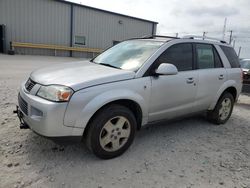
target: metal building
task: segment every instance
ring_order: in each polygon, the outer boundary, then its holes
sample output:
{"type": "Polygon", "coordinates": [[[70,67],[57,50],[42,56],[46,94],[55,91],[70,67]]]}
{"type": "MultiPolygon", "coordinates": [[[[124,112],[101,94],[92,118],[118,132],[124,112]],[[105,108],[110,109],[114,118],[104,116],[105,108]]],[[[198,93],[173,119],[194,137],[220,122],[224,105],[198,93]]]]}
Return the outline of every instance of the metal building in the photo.
{"type": "MultiPolygon", "coordinates": [[[[156,30],[157,22],[120,14],[91,7],[70,2],[61,0],[0,0],[0,52],[7,52],[10,48],[10,42],[17,42],[37,44],[58,45],[71,47],[104,49],[119,41],[129,38],[155,34],[156,30]]],[[[24,54],[45,55],[54,55],[54,50],[29,48],[20,48],[15,49],[16,53],[24,54]]],[[[58,51],[57,56],[88,56],[89,53],[64,51],[58,51]]]]}

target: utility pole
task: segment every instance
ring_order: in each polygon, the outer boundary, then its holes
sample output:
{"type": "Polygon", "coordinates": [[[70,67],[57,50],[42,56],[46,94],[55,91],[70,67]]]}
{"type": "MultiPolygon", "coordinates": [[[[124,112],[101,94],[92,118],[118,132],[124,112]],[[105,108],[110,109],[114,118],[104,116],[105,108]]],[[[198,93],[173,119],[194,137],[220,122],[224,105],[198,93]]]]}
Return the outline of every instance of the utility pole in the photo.
{"type": "Polygon", "coordinates": [[[205,36],[207,32],[203,32],[203,40],[204,40],[206,36],[205,36]]]}
{"type": "Polygon", "coordinates": [[[238,53],[238,57],[240,57],[241,50],[241,46],[240,45],[238,53]]]}
{"type": "Polygon", "coordinates": [[[232,30],[228,31],[230,32],[230,36],[229,43],[230,45],[232,41],[232,35],[233,31],[232,30]]]}
{"type": "Polygon", "coordinates": [[[222,40],[225,40],[225,34],[226,30],[227,18],[225,18],[224,23],[222,35],[222,40]]]}

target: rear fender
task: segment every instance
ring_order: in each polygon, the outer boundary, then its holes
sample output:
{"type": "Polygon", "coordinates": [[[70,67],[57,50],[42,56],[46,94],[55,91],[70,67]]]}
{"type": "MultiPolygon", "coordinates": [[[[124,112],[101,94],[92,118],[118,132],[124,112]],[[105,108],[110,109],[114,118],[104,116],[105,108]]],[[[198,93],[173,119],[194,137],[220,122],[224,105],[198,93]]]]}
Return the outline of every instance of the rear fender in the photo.
{"type": "Polygon", "coordinates": [[[215,107],[217,103],[217,102],[222,94],[226,89],[230,87],[234,87],[235,88],[237,92],[237,97],[235,98],[237,98],[239,93],[237,89],[237,85],[236,81],[232,80],[229,80],[225,82],[224,83],[220,88],[213,99],[213,100],[210,106],[209,106],[208,110],[213,110],[215,107]]]}

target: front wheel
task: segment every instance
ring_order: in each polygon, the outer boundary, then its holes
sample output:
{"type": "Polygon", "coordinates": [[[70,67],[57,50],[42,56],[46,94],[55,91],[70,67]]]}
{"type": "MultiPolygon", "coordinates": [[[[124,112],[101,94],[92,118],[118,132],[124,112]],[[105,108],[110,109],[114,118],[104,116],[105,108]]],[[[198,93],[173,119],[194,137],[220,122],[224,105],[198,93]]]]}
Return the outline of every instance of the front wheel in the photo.
{"type": "Polygon", "coordinates": [[[230,117],[232,113],[234,104],[234,99],[231,93],[226,92],[226,93],[223,94],[217,103],[214,109],[215,110],[210,111],[209,110],[207,115],[209,120],[217,125],[226,123],[227,121],[230,117]]]}
{"type": "Polygon", "coordinates": [[[135,135],[136,129],[137,123],[136,125],[136,120],[133,113],[127,108],[123,106],[119,105],[110,105],[101,110],[95,115],[93,119],[90,123],[89,128],[87,135],[87,145],[90,150],[92,150],[95,155],[100,158],[107,159],[113,158],[118,156],[125,152],[132,143],[135,135]]]}

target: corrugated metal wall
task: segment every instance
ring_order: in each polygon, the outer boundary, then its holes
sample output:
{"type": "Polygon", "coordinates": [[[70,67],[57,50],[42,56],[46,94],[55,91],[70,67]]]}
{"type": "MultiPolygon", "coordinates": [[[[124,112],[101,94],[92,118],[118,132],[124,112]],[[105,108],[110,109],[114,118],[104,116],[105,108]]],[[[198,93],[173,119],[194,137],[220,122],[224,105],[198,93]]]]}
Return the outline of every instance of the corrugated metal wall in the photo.
{"type": "Polygon", "coordinates": [[[95,48],[99,48],[104,49],[113,45],[113,41],[119,41],[130,38],[135,37],[146,35],[152,35],[152,23],[142,21],[116,15],[114,15],[104,12],[99,11],[77,6],[74,6],[74,35],[81,35],[86,36],[86,46],[95,48]],[[119,20],[121,23],[120,25],[119,20]]]}
{"type": "MultiPolygon", "coordinates": [[[[9,49],[9,41],[26,42],[35,43],[69,45],[70,43],[69,34],[70,36],[70,7],[69,5],[53,1],[54,0],[0,0],[0,24],[6,24],[6,35],[7,49],[9,49]]],[[[52,55],[55,53],[50,50],[24,49],[18,49],[19,53],[29,54],[52,55]]],[[[69,55],[68,51],[60,55],[69,55]]]]}
{"type": "MultiPolygon", "coordinates": [[[[71,4],[64,3],[52,0],[0,0],[0,24],[6,24],[6,35],[7,49],[9,49],[9,41],[35,43],[50,44],[70,46],[70,26],[71,4]]],[[[80,6],[73,5],[73,40],[75,35],[86,36],[86,45],[81,47],[99,48],[104,49],[112,45],[113,44],[113,40],[118,41],[133,37],[135,37],[152,34],[153,23],[117,15],[80,6]]],[[[25,49],[18,49],[17,52],[25,54],[54,55],[54,51],[50,50],[25,49]]],[[[70,52],[57,52],[57,55],[68,56],[70,52]]],[[[73,53],[74,56],[83,56],[90,55],[92,54],[73,53]]]]}

